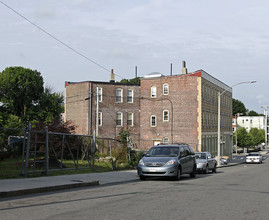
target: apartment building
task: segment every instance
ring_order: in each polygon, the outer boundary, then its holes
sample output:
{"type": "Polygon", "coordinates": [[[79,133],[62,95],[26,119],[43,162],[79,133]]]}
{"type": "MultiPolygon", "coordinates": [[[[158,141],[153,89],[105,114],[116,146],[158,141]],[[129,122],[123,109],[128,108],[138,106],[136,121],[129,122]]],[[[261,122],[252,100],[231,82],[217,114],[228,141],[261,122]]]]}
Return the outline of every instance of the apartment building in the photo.
{"type": "Polygon", "coordinates": [[[112,80],[109,82],[85,81],[86,82],[65,82],[65,121],[71,121],[76,127],[76,134],[92,135],[95,131],[97,136],[100,138],[111,138],[116,139],[122,129],[125,130],[129,129],[134,147],[139,148],[140,133],[139,129],[140,125],[140,118],[139,114],[140,108],[140,85],[131,85],[116,83],[112,80]],[[97,107],[98,109],[98,118],[97,115],[97,107]],[[97,98],[98,100],[98,106],[97,103],[97,98]]]}
{"type": "Polygon", "coordinates": [[[217,139],[218,107],[218,92],[227,91],[221,96],[221,155],[231,155],[232,151],[232,90],[231,88],[202,70],[191,73],[187,73],[187,69],[183,66],[182,74],[165,76],[159,73],[153,73],[148,75],[141,79],[140,126],[140,145],[142,149],[147,149],[154,145],[162,142],[166,143],[179,143],[183,142],[187,143],[196,151],[208,151],[217,156],[217,139]]]}
{"type": "Polygon", "coordinates": [[[237,128],[238,129],[242,127],[244,127],[248,132],[252,129],[251,128],[265,129],[265,116],[239,116],[237,117],[233,116],[233,124],[232,122],[233,128],[233,132],[235,132],[237,128]]]}
{"type": "Polygon", "coordinates": [[[131,85],[115,83],[112,77],[110,82],[98,82],[94,81],[76,82],[65,82],[65,121],[71,120],[76,127],[76,133],[81,134],[92,134],[96,130],[98,137],[109,138],[116,138],[121,130],[129,129],[135,147],[141,149],[145,150],[159,143],[179,143],[183,142],[187,143],[196,151],[210,151],[215,157],[217,153],[218,94],[218,92],[227,91],[221,95],[221,155],[227,155],[231,156],[232,150],[232,88],[202,70],[199,70],[192,73],[188,73],[184,63],[181,74],[164,76],[160,73],[153,73],[141,78],[141,85],[131,85]],[[98,118],[98,127],[96,124],[96,118],[98,118]],[[95,116],[98,108],[98,117],[95,116]],[[98,106],[97,103],[97,92],[98,94],[98,106]]]}

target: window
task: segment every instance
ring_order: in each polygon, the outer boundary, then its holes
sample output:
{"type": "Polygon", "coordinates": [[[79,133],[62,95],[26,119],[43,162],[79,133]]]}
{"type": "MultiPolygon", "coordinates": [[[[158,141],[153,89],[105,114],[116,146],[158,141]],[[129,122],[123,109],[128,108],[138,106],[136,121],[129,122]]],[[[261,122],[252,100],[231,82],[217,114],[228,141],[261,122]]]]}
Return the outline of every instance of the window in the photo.
{"type": "Polygon", "coordinates": [[[244,119],[242,119],[242,123],[244,123],[244,119]]]}
{"type": "Polygon", "coordinates": [[[96,95],[98,92],[98,96],[99,102],[102,102],[102,88],[98,87],[96,87],[96,95]]]}
{"type": "Polygon", "coordinates": [[[168,95],[169,93],[169,85],[167,84],[163,84],[163,95],[168,95]]]}
{"type": "Polygon", "coordinates": [[[166,144],[170,143],[169,142],[169,138],[168,137],[164,137],[163,139],[163,143],[166,144]]]}
{"type": "Polygon", "coordinates": [[[156,98],[156,87],[154,86],[152,87],[151,88],[151,98],[156,98]]]}
{"type": "Polygon", "coordinates": [[[250,123],[252,123],[252,119],[251,118],[250,123]]]}
{"type": "Polygon", "coordinates": [[[116,102],[118,103],[122,103],[122,97],[123,93],[122,89],[116,89],[116,102]]]}
{"type": "Polygon", "coordinates": [[[127,103],[133,103],[133,90],[129,89],[127,91],[127,103]]]}
{"type": "Polygon", "coordinates": [[[152,115],[150,119],[150,126],[152,127],[156,127],[157,123],[156,116],[154,115],[152,115]]]}
{"type": "Polygon", "coordinates": [[[127,125],[132,126],[133,126],[133,113],[129,112],[127,114],[127,125]]]}
{"type": "Polygon", "coordinates": [[[169,121],[169,111],[168,110],[164,110],[163,113],[163,121],[167,121],[165,122],[169,121]]]}
{"type": "Polygon", "coordinates": [[[102,112],[99,112],[98,115],[98,125],[101,126],[102,126],[102,112]]]}
{"type": "Polygon", "coordinates": [[[121,112],[117,112],[116,115],[116,126],[122,126],[122,113],[121,112]]]}

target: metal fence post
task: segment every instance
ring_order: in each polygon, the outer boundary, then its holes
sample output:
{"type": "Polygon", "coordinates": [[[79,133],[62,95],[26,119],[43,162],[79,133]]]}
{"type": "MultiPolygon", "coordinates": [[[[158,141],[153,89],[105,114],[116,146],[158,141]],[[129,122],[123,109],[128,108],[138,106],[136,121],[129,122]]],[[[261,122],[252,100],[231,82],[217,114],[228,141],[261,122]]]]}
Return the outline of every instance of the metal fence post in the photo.
{"type": "Polygon", "coordinates": [[[49,174],[49,141],[48,130],[48,126],[46,126],[45,129],[45,134],[46,132],[45,136],[46,140],[45,139],[46,144],[45,142],[46,147],[45,152],[45,173],[47,177],[49,174]]]}
{"type": "Polygon", "coordinates": [[[31,138],[31,130],[32,126],[31,123],[29,123],[28,128],[28,132],[27,143],[26,154],[26,158],[24,170],[24,177],[27,177],[28,173],[29,159],[30,148],[31,138]]]}
{"type": "Polygon", "coordinates": [[[27,129],[29,128],[25,127],[24,130],[24,136],[23,145],[22,158],[21,171],[21,175],[25,174],[24,173],[24,166],[25,152],[25,147],[26,137],[27,129]]]}

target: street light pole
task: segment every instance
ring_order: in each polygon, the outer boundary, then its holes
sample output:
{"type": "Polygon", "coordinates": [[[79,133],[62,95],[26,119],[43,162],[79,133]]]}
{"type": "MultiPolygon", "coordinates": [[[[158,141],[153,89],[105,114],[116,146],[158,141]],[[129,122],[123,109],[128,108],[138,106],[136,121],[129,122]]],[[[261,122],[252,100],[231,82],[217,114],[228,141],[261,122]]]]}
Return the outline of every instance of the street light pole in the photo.
{"type": "MultiPolygon", "coordinates": [[[[218,152],[216,153],[218,153],[217,160],[218,166],[220,166],[220,119],[221,121],[220,116],[220,99],[221,95],[223,95],[228,89],[229,88],[225,89],[225,90],[221,92],[219,90],[218,95],[218,149],[217,147],[218,152]]],[[[245,82],[242,82],[232,85],[231,88],[241,84],[250,83],[256,83],[256,81],[249,81],[245,82]]]]}

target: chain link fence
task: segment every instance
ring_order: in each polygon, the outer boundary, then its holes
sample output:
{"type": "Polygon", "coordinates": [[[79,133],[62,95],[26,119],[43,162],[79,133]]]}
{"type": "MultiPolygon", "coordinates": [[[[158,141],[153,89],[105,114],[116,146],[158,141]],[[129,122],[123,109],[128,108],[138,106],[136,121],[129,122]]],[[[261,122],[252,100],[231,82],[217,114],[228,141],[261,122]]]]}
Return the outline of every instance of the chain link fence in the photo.
{"type": "Polygon", "coordinates": [[[0,128],[0,178],[5,178],[5,176],[14,177],[22,176],[26,177],[30,174],[38,173],[42,175],[49,175],[49,172],[61,170],[88,169],[97,165],[95,164],[102,163],[114,170],[120,164],[131,160],[131,149],[128,143],[121,143],[119,140],[106,138],[95,138],[94,136],[49,132],[47,127],[43,130],[34,130],[30,123],[29,126],[24,129],[4,128],[0,128]]]}

